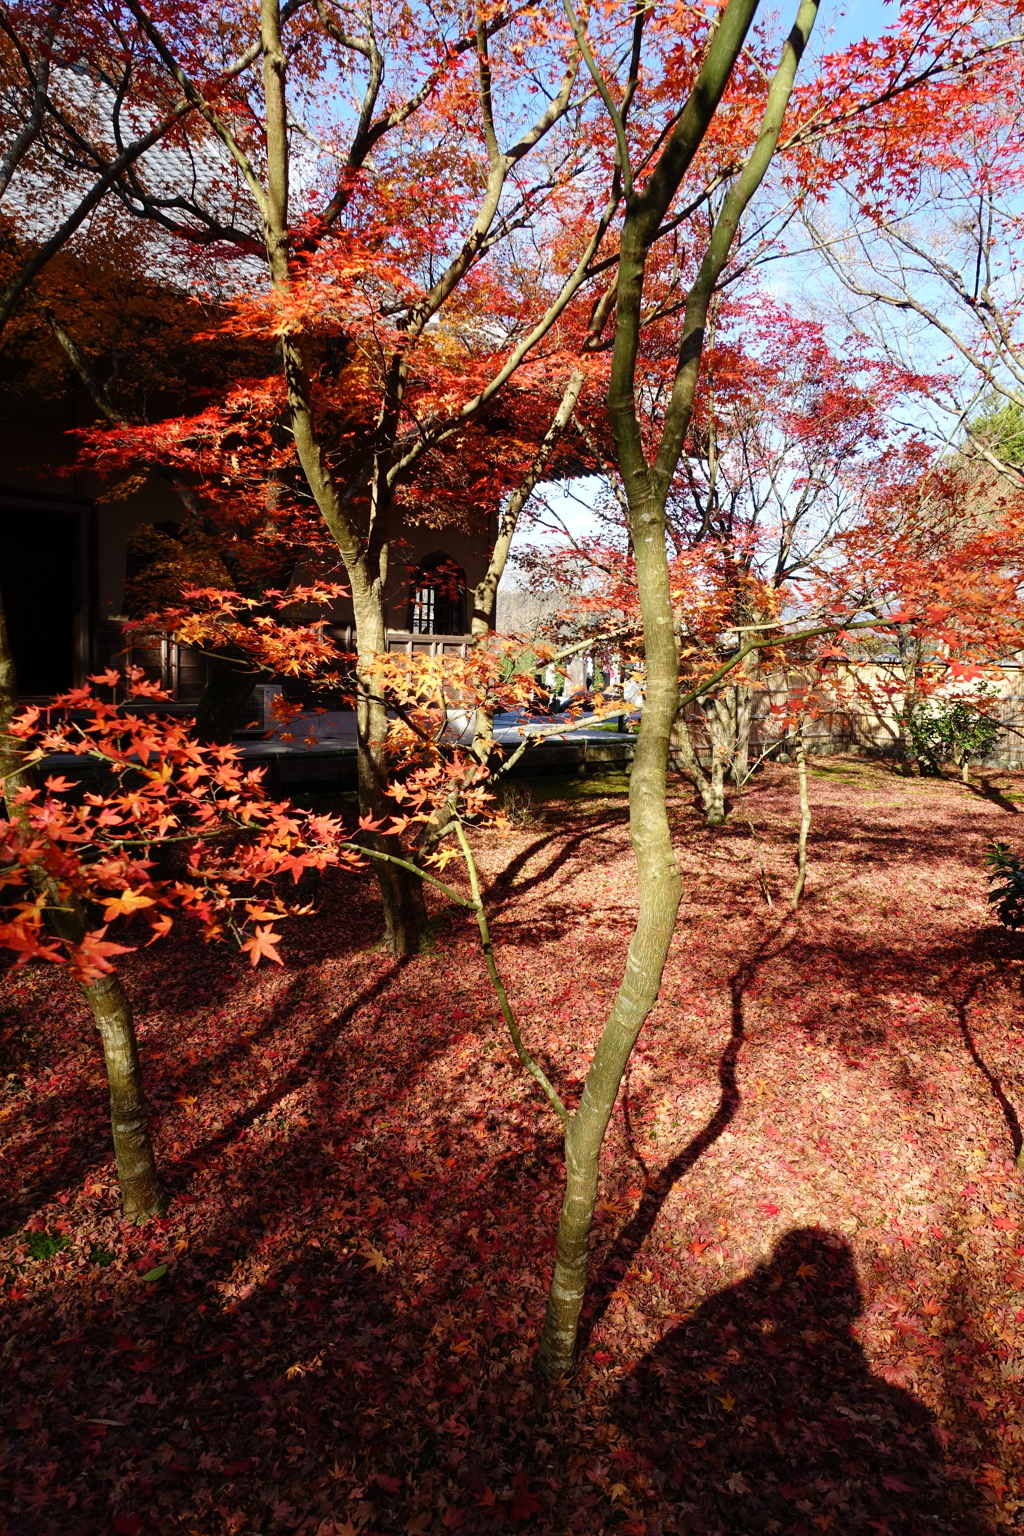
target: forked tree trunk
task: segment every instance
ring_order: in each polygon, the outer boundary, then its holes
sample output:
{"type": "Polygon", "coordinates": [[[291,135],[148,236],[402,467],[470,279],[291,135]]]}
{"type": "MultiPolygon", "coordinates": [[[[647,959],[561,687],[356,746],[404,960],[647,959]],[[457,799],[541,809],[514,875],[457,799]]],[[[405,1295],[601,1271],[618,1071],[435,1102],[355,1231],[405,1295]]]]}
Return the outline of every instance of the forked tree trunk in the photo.
{"type": "MultiPolygon", "coordinates": [[[[749,773],[750,755],[750,743],[754,714],[755,692],[752,682],[745,681],[734,686],[735,744],[731,776],[734,784],[738,789],[743,787],[749,773]]],[[[759,655],[755,652],[748,670],[753,671],[758,667],[759,655]]]]}
{"type": "Polygon", "coordinates": [[[598,1187],[600,1150],[627,1062],[642,1027],[658,998],[682,890],[666,810],[667,770],[672,730],[678,707],[678,660],[665,550],[663,510],[653,500],[632,514],[634,545],[646,649],[646,694],[630,781],[630,833],[637,862],[639,914],[627,957],[625,976],[595,1052],[578,1107],[567,1126],[565,1141],[566,1185],[556,1242],[556,1262],[538,1356],[539,1368],[550,1380],[567,1373],[572,1367],[580,1313],[587,1281],[589,1241],[598,1187]]]}
{"type": "Polygon", "coordinates": [[[708,826],[722,825],[726,819],[724,780],[724,765],[713,739],[710,772],[706,773],[699,760],[690,735],[688,723],[680,712],[676,719],[672,735],[673,749],[680,763],[700,795],[708,826]]]}
{"type": "MultiPolygon", "coordinates": [[[[749,739],[749,717],[741,772],[738,763],[741,746],[741,721],[744,712],[738,685],[732,685],[709,698],[705,711],[713,750],[712,765],[717,763],[719,774],[739,787],[746,775],[746,743],[749,739]]],[[[724,805],[721,819],[724,820],[724,805]]]]}
{"type": "Polygon", "coordinates": [[[771,85],[756,145],[727,192],[687,299],[677,367],[660,443],[652,464],[637,414],[636,385],[646,254],[714,115],[757,8],[757,0],[727,0],[688,100],[642,192],[633,196],[620,239],[615,337],[608,395],[609,415],[628,501],[646,660],[646,697],[630,782],[630,833],[636,857],[639,911],[622,982],[592,1060],[578,1107],[565,1128],[566,1186],[557,1235],[555,1265],[537,1361],[548,1380],[571,1371],[587,1276],[589,1241],[598,1186],[601,1145],[629,1057],[645,1020],[657,1001],[682,891],[667,815],[666,784],[672,730],[679,706],[678,655],[666,551],[665,505],[692,415],[708,311],[743,212],[770,164],[799,62],[816,15],[818,0],[802,0],[771,85]]]}
{"type": "MultiPolygon", "coordinates": [[[[109,1087],[113,1141],[124,1216],[138,1222],[163,1211],[167,1203],[160,1188],[149,1129],[138,1050],[130,1006],[119,978],[112,972],[95,982],[82,984],[82,990],[100,1033],[109,1087]]],[[[7,812],[12,821],[24,820],[24,810],[14,802],[18,789],[29,781],[14,740],[5,734],[8,723],[17,709],[17,678],[9,644],[3,608],[0,601],[0,775],[7,812]]],[[[85,936],[86,922],[78,909],[51,912],[48,919],[59,936],[74,943],[85,936]]],[[[50,882],[40,870],[37,884],[47,890],[50,882]]]]}

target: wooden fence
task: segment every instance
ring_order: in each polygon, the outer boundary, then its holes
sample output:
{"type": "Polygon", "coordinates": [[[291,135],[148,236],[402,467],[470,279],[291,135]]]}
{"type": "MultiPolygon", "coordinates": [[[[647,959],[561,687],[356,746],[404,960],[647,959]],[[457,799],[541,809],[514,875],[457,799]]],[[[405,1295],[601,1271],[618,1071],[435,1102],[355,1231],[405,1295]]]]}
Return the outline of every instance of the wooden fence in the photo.
{"type": "MultiPolygon", "coordinates": [[[[805,748],[813,756],[855,752],[870,756],[902,758],[904,750],[896,709],[845,707],[824,707],[806,723],[804,731],[805,748]]],[[[988,701],[988,711],[1001,725],[1000,733],[989,755],[983,761],[985,766],[1007,769],[1024,768],[1024,679],[1015,667],[1004,681],[1005,693],[988,701]]],[[[788,733],[779,713],[773,713],[773,704],[784,711],[792,696],[790,688],[777,682],[755,692],[751,723],[749,756],[751,763],[762,756],[775,757],[788,753],[792,746],[792,732],[788,733]]],[[[692,704],[684,711],[697,757],[707,766],[712,756],[711,739],[700,708],[692,704]]]]}

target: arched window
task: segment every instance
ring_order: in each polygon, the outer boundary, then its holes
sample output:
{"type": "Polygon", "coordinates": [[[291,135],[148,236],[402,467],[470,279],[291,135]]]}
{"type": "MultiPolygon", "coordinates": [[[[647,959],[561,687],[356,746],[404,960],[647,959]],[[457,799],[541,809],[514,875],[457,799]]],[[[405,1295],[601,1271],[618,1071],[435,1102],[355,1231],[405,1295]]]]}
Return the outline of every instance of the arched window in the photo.
{"type": "Polygon", "coordinates": [[[410,609],[409,629],[412,633],[427,634],[465,634],[465,601],[466,573],[441,551],[425,558],[416,568],[413,576],[410,609]]]}

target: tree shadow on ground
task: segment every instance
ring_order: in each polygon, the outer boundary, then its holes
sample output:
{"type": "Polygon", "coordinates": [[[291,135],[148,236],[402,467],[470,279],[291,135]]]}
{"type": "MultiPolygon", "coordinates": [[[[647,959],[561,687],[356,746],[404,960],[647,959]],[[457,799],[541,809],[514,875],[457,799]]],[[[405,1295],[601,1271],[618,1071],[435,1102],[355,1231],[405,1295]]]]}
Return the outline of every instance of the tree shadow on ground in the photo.
{"type": "Polygon", "coordinates": [[[977,780],[973,779],[962,785],[978,798],[985,800],[1014,815],[1020,814],[1020,807],[1006,797],[1002,790],[988,778],[982,775],[978,775],[977,780]]]}
{"type": "Polygon", "coordinates": [[[763,964],[787,949],[790,939],[783,938],[779,951],[770,948],[776,935],[769,935],[746,963],[729,978],[730,1034],[718,1062],[719,1102],[713,1114],[682,1150],[659,1170],[650,1172],[637,1148],[631,1124],[628,1093],[624,1096],[623,1107],[627,1143],[633,1156],[643,1171],[645,1186],[640,1205],[596,1268],[584,1306],[580,1329],[580,1352],[586,1349],[596,1324],[603,1317],[618,1281],[653,1230],[658,1217],[675,1184],[687,1174],[734,1120],[743,1103],[737,1079],[737,1066],[745,1038],[743,996],[763,964]]]}
{"type": "Polygon", "coordinates": [[[965,1533],[989,1529],[964,1501],[974,1494],[946,1481],[939,1435],[929,1411],[913,1395],[874,1376],[853,1329],[864,1305],[852,1254],[844,1239],[817,1227],[787,1233],[767,1262],[744,1281],[717,1294],[665,1336],[636,1369],[621,1392],[618,1420],[639,1461],[677,1490],[679,1533],[808,1536],[831,1529],[838,1535],[931,1532],[965,1533]]]}
{"type": "Polygon", "coordinates": [[[980,1052],[975,1036],[970,1027],[967,1010],[984,982],[979,976],[968,988],[962,997],[953,1000],[961,1034],[970,1057],[986,1081],[994,1099],[998,1103],[1011,1139],[1013,1155],[1018,1167],[1024,1170],[1024,1137],[1017,1112],[1004,1091],[1000,1077],[994,1072],[980,1052]]]}
{"type": "MultiPolygon", "coordinates": [[[[77,1079],[36,1098],[31,1132],[19,1147],[19,1186],[11,1184],[0,1196],[0,1231],[18,1228],[32,1211],[48,1204],[58,1192],[79,1180],[84,1169],[103,1167],[111,1157],[108,1091],[98,1069],[94,1081],[83,1084],[77,1079]],[[76,1113],[75,1129],[55,1135],[54,1126],[63,1125],[76,1113]]],[[[329,1016],[295,1059],[210,1138],[180,1158],[166,1153],[160,1133],[154,1135],[164,1186],[172,1195],[279,1100],[308,1080],[326,1051],[360,1010],[387,993],[409,963],[406,958],[391,962],[356,995],[339,1014],[329,1016]]],[[[161,1121],[172,1101],[172,1094],[201,1093],[212,1073],[229,1068],[248,1056],[258,1057],[262,1049],[277,1039],[298,999],[303,1000],[308,989],[307,973],[298,972],[274,1002],[256,1030],[230,1033],[223,1048],[187,1065],[170,1061],[146,1039],[142,1041],[141,1056],[151,1124],[161,1121]]],[[[273,1070],[264,1062],[263,1070],[268,1077],[273,1070]]]]}
{"type": "MultiPolygon", "coordinates": [[[[534,839],[491,878],[485,893],[494,913],[502,912],[515,900],[549,882],[560,872],[568,867],[571,857],[582,847],[593,845],[595,834],[621,822],[621,817],[609,816],[593,816],[583,830],[574,833],[558,846],[543,867],[524,879],[518,878],[533,856],[554,841],[553,834],[547,833],[534,839]]],[[[621,852],[616,844],[609,849],[609,859],[618,858],[621,852]]]]}

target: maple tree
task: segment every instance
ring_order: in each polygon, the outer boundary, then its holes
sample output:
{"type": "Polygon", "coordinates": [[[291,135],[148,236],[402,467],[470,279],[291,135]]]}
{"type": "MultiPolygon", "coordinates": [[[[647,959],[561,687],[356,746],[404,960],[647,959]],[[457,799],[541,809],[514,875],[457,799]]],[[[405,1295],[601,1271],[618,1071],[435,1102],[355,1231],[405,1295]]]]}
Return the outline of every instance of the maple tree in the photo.
{"type": "MultiPolygon", "coordinates": [[[[784,611],[807,613],[805,590],[837,556],[837,537],[859,519],[866,487],[893,433],[892,418],[911,393],[904,373],[872,367],[849,346],[831,346],[821,325],[799,320],[778,303],[756,295],[732,316],[722,307],[713,320],[704,385],[698,394],[682,464],[685,477],[667,506],[670,534],[677,551],[699,551],[716,607],[719,630],[734,623],[738,641],[744,633],[768,633],[784,611]]],[[[740,677],[729,677],[727,687],[706,697],[700,716],[711,745],[711,762],[705,772],[694,753],[686,718],[677,723],[678,747],[713,825],[726,819],[724,781],[741,787],[749,773],[749,738],[761,668],[759,651],[754,653],[740,677]]]]}
{"type": "Polygon", "coordinates": [[[595,60],[587,58],[616,130],[620,169],[629,201],[620,242],[614,343],[608,397],[609,415],[628,505],[644,638],[645,702],[631,776],[630,827],[636,855],[640,911],[625,975],[590,1067],[580,1101],[566,1128],[566,1190],[557,1238],[555,1270],[539,1352],[540,1367],[552,1378],[571,1370],[586,1280],[590,1232],[597,1195],[600,1149],[630,1053],[658,995],[682,891],[664,804],[671,730],[679,707],[679,665],[665,539],[665,506],[692,414],[708,310],[743,214],[768,169],[817,8],[813,1],[801,6],[770,85],[756,143],[730,187],[711,228],[697,274],[687,294],[676,369],[660,441],[652,460],[646,452],[637,411],[635,384],[646,256],[716,113],[757,6],[731,0],[723,12],[694,86],[642,190],[635,189],[622,115],[595,60]]]}
{"type": "MultiPolygon", "coordinates": [[[[413,897],[428,870],[402,866],[407,846],[395,841],[412,826],[424,827],[453,789],[472,788],[470,816],[482,810],[480,766],[453,752],[438,753],[433,738],[455,689],[493,709],[506,682],[502,665],[517,659],[499,646],[482,648],[462,677],[453,665],[422,672],[388,660],[383,648],[380,576],[393,549],[394,509],[420,460],[464,443],[477,416],[512,380],[504,372],[523,344],[497,348],[484,320],[510,301],[482,283],[473,291],[477,254],[489,255],[489,226],[478,230],[480,203],[467,196],[464,206],[476,214],[472,237],[447,265],[435,307],[423,300],[422,274],[447,260],[425,241],[404,265],[390,248],[398,218],[355,239],[345,223],[336,238],[322,235],[323,207],[307,226],[290,223],[285,202],[290,161],[282,75],[286,60],[276,31],[277,11],[268,4],[263,11],[267,145],[243,113],[226,124],[185,71],[203,59],[170,60],[169,70],[208,125],[230,149],[260,211],[274,292],[243,295],[232,324],[246,339],[282,337],[286,389],[273,377],[263,392],[250,463],[256,462],[278,415],[295,435],[305,489],[312,492],[362,608],[359,666],[364,813],[374,861],[389,872],[389,921],[395,950],[410,949],[420,920],[413,897]],[[352,366],[339,369],[344,385],[324,404],[331,359],[324,335],[351,347],[352,366]],[[457,352],[460,327],[478,343],[468,386],[463,355],[457,352]],[[454,295],[451,332],[431,323],[454,295]],[[369,428],[382,403],[393,408],[378,438],[369,428]],[[413,797],[412,815],[394,813],[395,790],[413,797]],[[388,703],[401,704],[400,726],[385,726],[388,703]],[[373,373],[369,338],[386,359],[373,373]],[[349,507],[368,517],[367,527],[347,522],[349,507]],[[404,766],[396,784],[390,780],[397,753],[404,766]],[[266,176],[258,169],[265,146],[269,152],[266,176]]],[[[610,144],[615,200],[626,204],[614,280],[595,307],[601,331],[578,325],[568,352],[540,369],[549,421],[551,399],[572,400],[562,380],[575,378],[586,335],[600,338],[615,300],[610,397],[611,426],[629,510],[633,562],[625,576],[642,621],[647,696],[631,787],[632,833],[639,871],[640,915],[626,963],[626,979],[596,1049],[578,1107],[559,1116],[566,1129],[567,1176],[550,1309],[540,1345],[544,1370],[557,1378],[571,1367],[585,1286],[603,1140],[633,1047],[658,997],[682,889],[666,811],[666,764],[680,697],[676,633],[681,602],[665,546],[669,503],[697,405],[702,352],[709,314],[732,251],[744,208],[768,170],[815,7],[804,3],[764,105],[763,63],[742,53],[756,6],[729,0],[705,50],[688,57],[672,101],[688,103],[678,114],[673,106],[663,133],[632,107],[640,94],[640,53],[648,14],[611,17],[599,47],[572,16],[570,30],[583,64],[608,117],[602,148],[610,144]],[[664,409],[651,435],[637,402],[645,285],[655,263],[648,264],[685,174],[694,163],[708,185],[725,189],[718,204],[700,196],[683,298],[674,311],[677,325],[664,409]],[[610,85],[616,24],[630,39],[634,55],[623,84],[610,85]],[[730,84],[736,93],[720,117],[714,111],[730,84]]],[[[830,571],[820,599],[827,612],[818,634],[839,634],[842,656],[857,613],[878,609],[877,625],[903,624],[914,641],[934,634],[956,657],[991,655],[993,640],[1005,648],[1014,633],[1014,574],[993,554],[1013,525],[1010,516],[976,528],[968,539],[949,537],[942,554],[953,552],[953,571],[943,570],[921,515],[934,509],[936,469],[918,466],[899,491],[905,515],[895,560],[890,539],[891,511],[879,496],[870,518],[849,542],[851,564],[838,581],[830,571]]],[[[302,665],[334,665],[315,624],[276,627],[266,609],[289,598],[285,585],[257,596],[224,588],[192,588],[188,600],[197,606],[181,623],[229,635],[232,644],[264,648],[267,662],[279,669],[307,646],[302,665]],[[261,622],[240,622],[256,611],[261,622]]],[[[495,169],[489,23],[484,17],[472,36],[445,53],[416,112],[437,85],[454,85],[447,112],[464,105],[468,89],[455,66],[472,55],[478,73],[472,98],[481,122],[496,211],[511,168],[495,169]]],[[[345,179],[330,190],[346,209],[355,208],[376,99],[372,94],[369,117],[357,126],[345,179]]],[[[696,686],[709,688],[775,637],[707,657],[696,686]]],[[[548,328],[531,345],[556,334],[566,284],[551,283],[532,310],[548,328]]],[[[225,459],[224,419],[244,407],[243,390],[230,397],[211,433],[215,456],[225,459]]],[[[548,430],[546,421],[515,469],[530,478],[548,430]]],[[[367,59],[371,82],[376,68],[370,31],[355,49],[343,38],[338,45],[367,59]]],[[[475,915],[485,919],[470,855],[463,847],[475,915]]],[[[135,6],[132,10],[156,47],[162,46],[158,23],[135,6]]],[[[926,526],[951,529],[954,491],[950,488],[942,511],[926,526]]],[[[153,435],[156,452],[167,453],[168,427],[164,422],[153,435]]],[[[723,624],[721,614],[706,629],[720,652],[723,624]]],[[[265,931],[252,939],[254,959],[274,941],[265,931]]],[[[523,1519],[535,1513],[528,1488],[518,1508],[523,1519]]],[[[319,66],[313,33],[304,37],[312,63],[319,66]]],[[[369,1237],[371,1267],[386,1262],[369,1237]]],[[[456,838],[465,835],[461,816],[450,821],[456,838]]],[[[392,188],[377,184],[372,195],[386,200],[392,188]]],[[[384,126],[375,143],[410,118],[384,126]]],[[[338,42],[328,21],[318,12],[326,36],[338,42]]],[[[422,233],[409,217],[410,241],[422,233]]],[[[571,50],[568,35],[560,31],[559,46],[571,50]]],[[[292,446],[285,443],[280,462],[283,470],[292,446]]],[[[471,188],[475,177],[459,166],[471,188]]]]}
{"type": "MultiPolygon", "coordinates": [[[[70,248],[102,244],[118,223],[114,205],[130,206],[148,184],[167,196],[167,179],[191,163],[193,103],[172,87],[145,35],[124,9],[58,0],[15,0],[0,12],[0,90],[4,105],[0,135],[0,333],[56,257],[70,248]]],[[[219,64],[206,83],[211,100],[229,100],[237,79],[259,59],[259,47],[250,45],[229,59],[231,24],[225,11],[219,64]]],[[[182,26],[202,20],[202,7],[177,11],[182,26]]]]}
{"type": "MultiPolygon", "coordinates": [[[[107,927],[119,918],[142,917],[150,927],[149,944],[168,935],[178,914],[202,922],[206,939],[231,937],[256,965],[263,956],[280,963],[273,922],[295,911],[310,911],[307,899],[286,902],[274,889],[275,880],[345,860],[355,865],[357,854],[339,846],[337,824],[270,801],[262,791],[259,770],[245,773],[235,748],[207,749],[193,741],[184,722],[126,708],[87,686],[57,698],[44,717],[38,706],[17,712],[13,674],[0,610],[0,784],[8,815],[0,824],[0,947],[14,952],[18,966],[34,959],[71,964],[101,1035],[110,1091],[112,1136],[126,1217],[140,1221],[165,1208],[149,1130],[141,1068],[131,1007],[112,960],[133,948],[107,938],[107,927]],[[81,780],[51,773],[40,788],[32,769],[62,755],[88,763],[100,788],[86,791],[81,780]],[[177,844],[188,854],[178,869],[167,858],[177,844]]],[[[131,668],[124,678],[112,671],[91,680],[107,689],[124,688],[127,704],[158,703],[168,695],[131,668]]]]}
{"type": "MultiPolygon", "coordinates": [[[[1019,194],[1023,16],[1019,4],[989,6],[979,38],[983,51],[968,73],[929,94],[927,111],[905,115],[899,110],[887,114],[888,154],[872,162],[870,175],[854,163],[835,162],[833,180],[804,204],[802,224],[824,269],[836,278],[839,298],[845,292],[867,345],[932,379],[931,395],[941,436],[962,446],[1012,487],[1021,484],[1011,438],[1004,444],[990,417],[999,409],[1019,411],[1024,404],[1021,295],[1014,256],[1022,235],[1019,194]]],[[[953,25],[970,24],[977,12],[963,6],[953,25]]]]}
{"type": "MultiPolygon", "coordinates": [[[[266,60],[262,85],[249,104],[266,137],[258,146],[248,127],[211,107],[191,56],[163,33],[161,19],[132,4],[132,13],[237,169],[246,187],[266,254],[271,290],[237,298],[234,325],[246,333],[278,337],[286,377],[277,399],[308,488],[342,556],[355,611],[360,673],[366,681],[357,709],[363,811],[377,815],[383,806],[380,747],[385,718],[374,681],[375,658],[384,652],[384,589],[395,530],[393,508],[401,480],[442,443],[458,437],[550,328],[581,279],[573,280],[559,302],[543,297],[536,333],[515,342],[506,356],[487,333],[498,292],[475,277],[476,264],[488,256],[493,263],[522,220],[562,189],[571,190],[579,155],[567,138],[568,158],[554,176],[541,164],[535,189],[521,178],[532,153],[570,114],[578,115],[574,92],[579,60],[559,66],[555,40],[524,17],[497,16],[465,34],[455,14],[411,22],[367,11],[354,34],[325,9],[296,18],[304,49],[287,67],[279,30],[291,21],[292,10],[264,6],[257,45],[266,60]],[[300,214],[289,209],[288,188],[294,150],[287,123],[288,68],[300,93],[320,69],[357,73],[365,66],[358,118],[336,126],[350,141],[344,166],[315,206],[300,214]],[[551,104],[501,152],[494,137],[495,89],[489,50],[505,46],[513,51],[535,44],[562,79],[551,104]],[[429,141],[451,170],[450,219],[437,222],[438,205],[421,181],[402,189],[406,253],[394,249],[389,233],[399,210],[382,169],[390,157],[411,152],[407,125],[414,116],[420,136],[419,157],[429,141]],[[324,336],[337,337],[340,421],[326,418],[316,396],[326,376],[307,353],[311,346],[322,351],[324,336]],[[382,48],[393,33],[402,40],[403,65],[384,88],[382,48]],[[472,341],[465,365],[453,370],[451,350],[460,335],[472,341]],[[487,186],[481,201],[477,188],[481,148],[487,186]],[[432,322],[448,306],[452,318],[437,328],[432,322]],[[386,355],[379,368],[372,356],[382,342],[386,355]],[[472,104],[472,126],[459,128],[472,104]],[[372,150],[374,178],[366,173],[372,150]],[[482,122],[485,144],[475,141],[482,122]]],[[[388,931],[396,954],[416,950],[423,916],[419,885],[396,866],[381,866],[388,931]]]]}
{"type": "MultiPolygon", "coordinates": [[[[200,33],[168,33],[160,16],[132,3],[131,16],[207,129],[206,150],[251,198],[248,233],[225,221],[215,200],[193,185],[170,201],[134,185],[133,210],[176,236],[250,253],[261,242],[269,281],[235,297],[233,332],[280,342],[285,378],[273,388],[306,484],[340,552],[351,590],[362,670],[371,681],[357,710],[363,811],[377,818],[382,808],[383,704],[371,676],[384,642],[383,591],[402,497],[413,500],[432,461],[463,446],[470,423],[481,420],[519,373],[564,377],[563,357],[598,347],[615,297],[617,254],[601,251],[625,195],[615,129],[590,90],[578,85],[591,19],[565,27],[536,14],[481,16],[469,33],[454,16],[397,20],[369,11],[350,27],[325,8],[261,12],[262,85],[248,78],[245,114],[220,111],[210,97],[200,33]],[[327,68],[353,81],[359,111],[304,125],[320,157],[300,216],[290,192],[301,101],[327,68]],[[544,208],[558,217],[554,261],[537,268],[524,262],[518,235],[544,208]],[[515,88],[529,56],[552,82],[548,107],[530,124],[515,88]],[[431,182],[408,177],[427,144],[448,171],[446,215],[440,222],[431,182]],[[384,77],[392,27],[400,41],[402,70],[384,77]],[[575,299],[596,278],[602,289],[582,320],[575,299]],[[510,148],[501,151],[496,123],[508,129],[510,148]],[[338,174],[333,138],[347,145],[338,174]],[[303,45],[285,61],[293,34],[303,45]]],[[[396,875],[382,877],[391,947],[415,951],[423,913],[416,884],[396,875]]],[[[852,101],[838,91],[833,127],[946,65],[945,40],[913,81],[902,80],[902,60],[890,79],[852,101]]],[[[709,198],[735,171],[736,118],[715,140],[723,160],[713,165],[690,213],[702,217],[709,198]]],[[[663,62],[659,36],[652,57],[667,75],[684,66],[679,54],[663,62]]],[[[592,45],[602,51],[619,23],[611,17],[592,45]]],[[[816,136],[824,131],[820,99],[809,112],[816,136]]],[[[633,110],[642,145],[650,128],[639,107],[633,110]]],[[[702,23],[695,14],[686,20],[698,49],[702,23]]],[[[806,124],[788,147],[808,144],[806,124]]]]}

